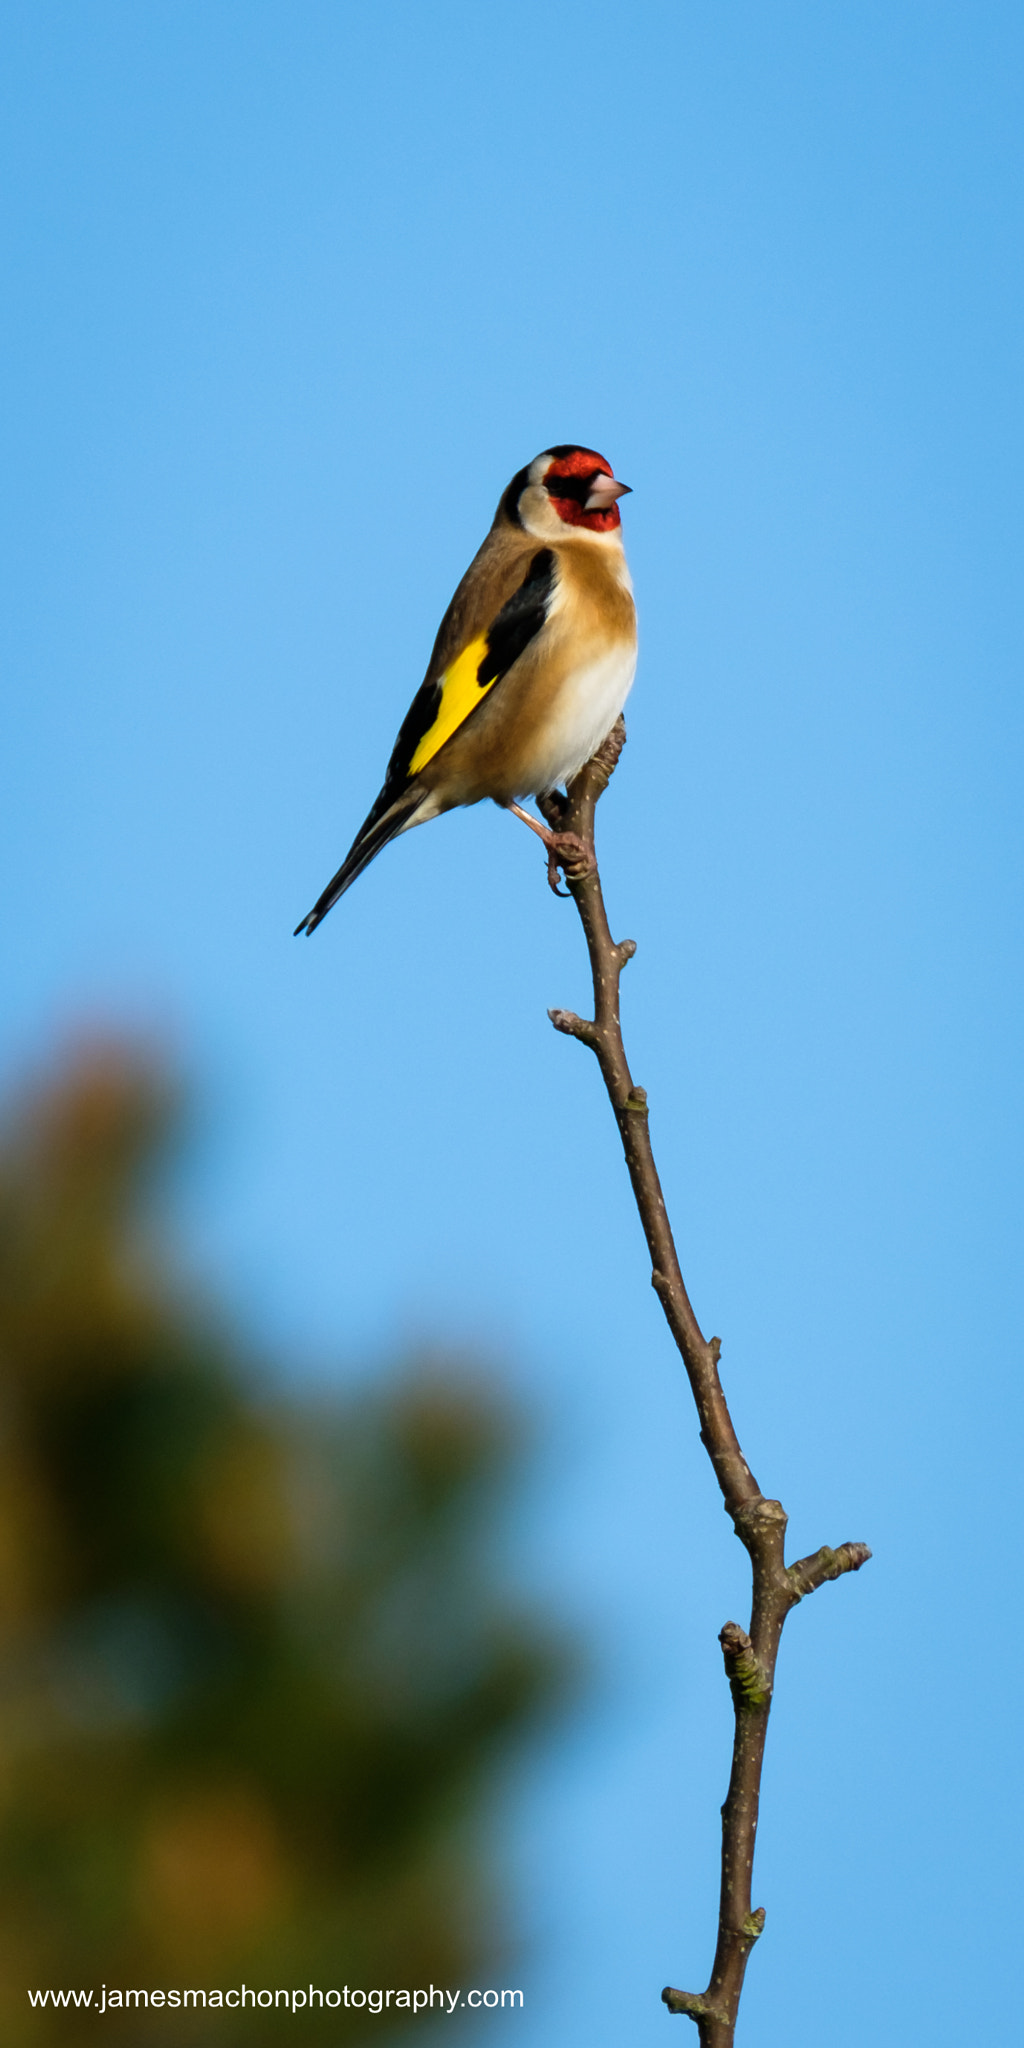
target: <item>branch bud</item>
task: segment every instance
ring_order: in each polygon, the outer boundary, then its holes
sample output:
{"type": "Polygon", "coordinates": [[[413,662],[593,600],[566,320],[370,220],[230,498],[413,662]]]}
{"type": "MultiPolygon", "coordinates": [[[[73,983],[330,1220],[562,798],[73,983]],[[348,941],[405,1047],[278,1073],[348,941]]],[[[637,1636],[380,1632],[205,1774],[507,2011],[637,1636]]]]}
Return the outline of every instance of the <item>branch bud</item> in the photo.
{"type": "Polygon", "coordinates": [[[738,1624],[728,1621],[720,1632],[719,1639],[723,1651],[726,1673],[730,1683],[737,1712],[756,1710],[766,1706],[770,1701],[772,1689],[769,1674],[754,1650],[749,1637],[738,1624]]]}
{"type": "Polygon", "coordinates": [[[698,1994],[692,1994],[670,1987],[664,1987],[661,1996],[670,2013],[687,2015],[696,2022],[706,2019],[722,2017],[709,2005],[705,1996],[698,1994]]]}
{"type": "Polygon", "coordinates": [[[559,1009],[549,1009],[547,1014],[555,1029],[563,1034],[572,1036],[591,1047],[596,1046],[599,1036],[597,1027],[593,1021],[580,1018],[575,1012],[559,1009]]]}

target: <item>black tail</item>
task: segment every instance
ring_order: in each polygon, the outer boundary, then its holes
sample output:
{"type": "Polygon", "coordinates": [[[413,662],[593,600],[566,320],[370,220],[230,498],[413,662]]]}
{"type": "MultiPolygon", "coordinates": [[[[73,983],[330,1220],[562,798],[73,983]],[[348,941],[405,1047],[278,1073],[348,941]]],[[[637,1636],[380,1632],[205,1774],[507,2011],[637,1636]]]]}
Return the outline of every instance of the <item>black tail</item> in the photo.
{"type": "Polygon", "coordinates": [[[359,832],[345,860],[308,915],[296,929],[294,935],[311,934],[339,899],[387,843],[412,822],[412,815],[424,797],[422,789],[413,787],[395,798],[382,791],[359,832]]]}

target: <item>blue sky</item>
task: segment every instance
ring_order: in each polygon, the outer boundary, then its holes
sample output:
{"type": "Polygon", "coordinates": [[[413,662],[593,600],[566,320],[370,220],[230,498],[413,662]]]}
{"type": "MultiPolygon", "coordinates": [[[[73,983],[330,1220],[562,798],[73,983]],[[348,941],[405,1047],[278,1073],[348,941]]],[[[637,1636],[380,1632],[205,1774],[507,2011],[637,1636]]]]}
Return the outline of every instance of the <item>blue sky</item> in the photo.
{"type": "Polygon", "coordinates": [[[199,1090],[202,1149],[181,1190],[184,1241],[257,1339],[307,1377],[363,1369],[410,1336],[482,1343],[543,1419],[541,1452],[509,1539],[513,1566],[590,1639],[598,1680],[588,1709],[509,1791],[503,1853],[518,1898],[530,2048],[666,2040],[660,1984],[704,1982],[713,1943],[716,1840],[730,1723],[715,1634],[747,1602],[745,1563],[721,1511],[649,1281],[611,1120],[588,1055],[550,1032],[547,1006],[586,1003],[582,940],[526,833],[489,807],[443,820],[390,848],[309,944],[289,935],[341,858],[372,798],[443,609],[512,472],[550,442],[580,438],[635,487],[624,514],[643,637],[626,754],[599,821],[613,927],[640,945],[623,987],[626,1025],[698,1314],[724,1338],[723,1371],[752,1467],[789,1510],[794,1551],[864,1537],[876,1560],[796,1614],[784,1640],[755,1888],[769,1924],[750,1971],[740,2038],[779,2048],[958,2041],[1016,1994],[1005,1902],[1016,1877],[1014,1699],[1019,1371],[1020,1014],[1021,14],[1008,4],[711,4],[381,5],[8,2],[2,20],[4,527],[3,1073],[12,1079],[83,1020],[134,1021],[174,1046],[199,1090]]]}

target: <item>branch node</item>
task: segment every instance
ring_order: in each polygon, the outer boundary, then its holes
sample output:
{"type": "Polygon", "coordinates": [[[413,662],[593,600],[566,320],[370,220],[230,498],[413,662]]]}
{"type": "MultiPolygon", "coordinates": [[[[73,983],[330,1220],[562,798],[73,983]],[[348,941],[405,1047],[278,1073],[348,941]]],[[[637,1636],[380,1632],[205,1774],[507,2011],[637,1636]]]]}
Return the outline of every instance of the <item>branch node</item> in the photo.
{"type": "Polygon", "coordinates": [[[785,1510],[778,1500],[766,1498],[758,1494],[755,1498],[742,1504],[737,1510],[731,1511],[736,1531],[746,1545],[759,1534],[772,1528],[785,1530],[788,1520],[785,1510]]]}
{"type": "Polygon", "coordinates": [[[798,1561],[788,1568],[786,1575],[790,1592],[791,1603],[795,1604],[826,1582],[834,1580],[849,1572],[858,1570],[872,1557],[871,1549],[864,1543],[846,1542],[834,1550],[825,1545],[817,1552],[798,1561]]]}
{"type": "Polygon", "coordinates": [[[744,1920],[742,1931],[743,1935],[752,1942],[757,1940],[763,1931],[766,1918],[765,1908],[756,1908],[744,1920]]]}
{"type": "Polygon", "coordinates": [[[623,1107],[625,1111],[640,1114],[646,1117],[648,1113],[648,1102],[646,1089],[639,1086],[633,1086],[627,1096],[623,1107]]]}
{"type": "Polygon", "coordinates": [[[711,1365],[716,1369],[720,1360],[722,1347],[721,1338],[712,1335],[707,1347],[711,1365]]]}
{"type": "Polygon", "coordinates": [[[729,1680],[737,1712],[752,1711],[768,1706],[771,1698],[772,1686],[770,1674],[754,1650],[749,1637],[739,1625],[728,1621],[720,1632],[719,1639],[722,1648],[726,1673],[729,1680]]]}
{"type": "Polygon", "coordinates": [[[637,945],[635,941],[628,939],[618,943],[615,948],[615,954],[617,962],[620,968],[624,967],[635,955],[637,950],[637,945]]]}

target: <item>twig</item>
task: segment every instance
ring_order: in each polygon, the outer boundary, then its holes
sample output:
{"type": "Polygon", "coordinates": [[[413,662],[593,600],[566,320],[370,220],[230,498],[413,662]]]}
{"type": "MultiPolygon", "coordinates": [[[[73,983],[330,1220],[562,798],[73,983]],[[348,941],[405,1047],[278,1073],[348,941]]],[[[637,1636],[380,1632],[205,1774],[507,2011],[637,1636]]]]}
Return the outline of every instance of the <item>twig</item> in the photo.
{"type": "Polygon", "coordinates": [[[686,2014],[696,2022],[702,2048],[732,2048],[747,1959],[764,1926],[764,1909],[751,1909],[751,1882],[764,1748],[782,1626],[791,1607],[826,1581],[860,1568],[872,1554],[864,1543],[845,1543],[834,1551],[826,1548],[786,1568],[785,1556],[786,1515],[779,1501],[763,1496],[740,1447],[719,1378],[720,1340],[704,1338],[686,1291],[651,1146],[646,1090],[634,1084],[624,1049],[618,1010],[621,971],[636,950],[633,941],[614,942],[611,936],[594,849],[594,808],[612,776],[626,738],[622,718],[607,741],[571,783],[566,796],[541,800],[548,824],[583,841],[584,854],[559,860],[583,926],[594,982],[594,1017],[586,1020],[562,1009],[548,1012],[555,1028],[589,1046],[596,1055],[617,1122],[637,1207],[652,1260],[652,1281],[686,1369],[699,1417],[701,1435],[735,1530],[750,1556],[753,1586],[749,1634],[730,1621],[719,1636],[735,1714],[732,1768],[722,1815],[721,1885],[717,1945],[708,1988],[698,1995],[667,1987],[661,1995],[670,2012],[686,2014]]]}

